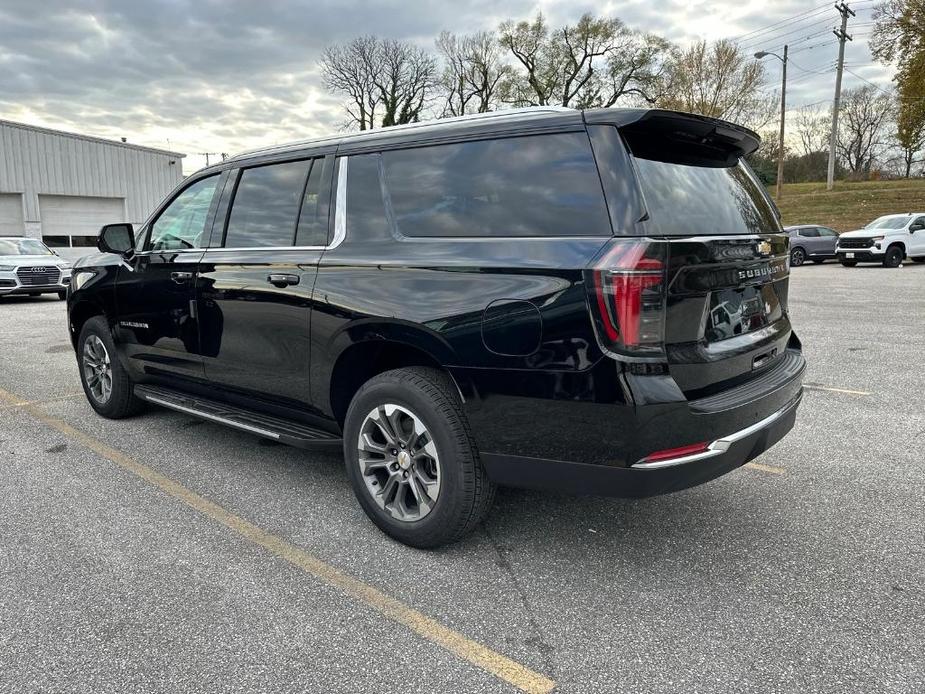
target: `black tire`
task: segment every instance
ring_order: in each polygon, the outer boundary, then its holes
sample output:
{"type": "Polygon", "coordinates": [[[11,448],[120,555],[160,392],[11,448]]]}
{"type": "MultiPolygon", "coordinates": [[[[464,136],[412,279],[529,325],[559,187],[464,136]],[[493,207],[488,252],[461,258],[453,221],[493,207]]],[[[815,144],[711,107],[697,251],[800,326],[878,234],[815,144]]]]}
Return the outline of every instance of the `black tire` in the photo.
{"type": "Polygon", "coordinates": [[[102,416],[111,419],[119,419],[135,415],[143,409],[145,403],[134,396],[132,382],[118,358],[107,322],[102,316],[96,316],[86,321],[80,332],[77,345],[77,360],[81,383],[88,401],[95,411],[102,416]],[[95,395],[88,382],[84,361],[88,340],[94,336],[101,341],[108,355],[109,372],[111,380],[111,391],[107,400],[102,401],[95,395]]]}
{"type": "Polygon", "coordinates": [[[893,245],[888,248],[885,254],[882,262],[884,267],[891,268],[896,268],[900,266],[904,258],[904,253],[902,248],[896,245],[893,245]]]}
{"type": "Polygon", "coordinates": [[[366,382],[355,395],[348,409],[344,429],[344,455],[347,472],[357,498],[367,515],[384,533],[405,544],[420,548],[433,548],[457,541],[472,531],[488,512],[495,496],[495,486],[489,479],[481,463],[457,389],[450,378],[439,370],[425,367],[408,367],[385,372],[366,382]],[[439,491],[429,511],[416,520],[400,520],[377,504],[370,489],[360,469],[358,443],[362,428],[373,411],[386,404],[392,404],[404,408],[420,420],[435,445],[439,460],[439,491]]]}
{"type": "Polygon", "coordinates": [[[791,267],[798,267],[803,265],[806,259],[806,255],[805,250],[799,247],[791,249],[790,255],[791,259],[791,267]]]}
{"type": "Polygon", "coordinates": [[[840,260],[841,264],[845,267],[855,267],[858,263],[858,261],[846,260],[840,260]]]}
{"type": "Polygon", "coordinates": [[[65,291],[58,291],[57,294],[58,300],[66,300],[67,296],[67,292],[65,291]]]}

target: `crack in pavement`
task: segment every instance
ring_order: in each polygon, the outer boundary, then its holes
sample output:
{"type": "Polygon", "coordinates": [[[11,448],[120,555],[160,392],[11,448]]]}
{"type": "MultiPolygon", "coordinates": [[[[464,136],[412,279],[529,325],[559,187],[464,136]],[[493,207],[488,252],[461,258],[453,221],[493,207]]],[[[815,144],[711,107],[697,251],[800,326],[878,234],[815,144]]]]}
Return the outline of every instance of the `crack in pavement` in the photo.
{"type": "Polygon", "coordinates": [[[482,529],[497,554],[497,565],[508,575],[515,590],[520,598],[530,629],[533,633],[533,636],[524,640],[526,644],[535,647],[539,652],[543,660],[544,668],[551,678],[555,678],[555,664],[552,657],[555,651],[554,647],[546,641],[544,634],[534,614],[525,589],[516,573],[513,565],[506,555],[507,552],[492,534],[486,522],[482,522],[482,529]]]}

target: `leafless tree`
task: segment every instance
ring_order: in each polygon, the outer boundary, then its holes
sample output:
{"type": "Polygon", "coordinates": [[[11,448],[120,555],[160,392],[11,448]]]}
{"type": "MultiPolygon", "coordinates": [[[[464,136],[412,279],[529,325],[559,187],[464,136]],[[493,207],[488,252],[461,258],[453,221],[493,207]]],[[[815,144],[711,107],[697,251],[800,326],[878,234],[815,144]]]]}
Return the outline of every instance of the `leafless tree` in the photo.
{"type": "Polygon", "coordinates": [[[793,130],[800,139],[801,151],[802,155],[810,155],[814,153],[828,150],[831,128],[831,115],[830,110],[826,110],[816,106],[805,106],[798,109],[793,121],[793,130]]]}
{"type": "Polygon", "coordinates": [[[437,67],[435,59],[421,48],[409,43],[393,40],[383,40],[380,44],[380,68],[374,72],[373,81],[378,90],[383,109],[382,127],[418,121],[427,101],[436,84],[437,67]]]}
{"type": "Polygon", "coordinates": [[[443,115],[456,116],[468,113],[484,113],[492,110],[498,106],[501,93],[513,69],[503,62],[500,44],[493,32],[480,32],[470,35],[460,36],[444,31],[437,39],[436,46],[444,61],[440,83],[445,95],[443,115]]]}
{"type": "Polygon", "coordinates": [[[754,60],[731,41],[721,40],[712,44],[702,41],[679,53],[672,67],[672,90],[658,101],[661,106],[715,117],[747,125],[757,130],[773,122],[778,101],[776,96],[762,91],[765,78],[764,68],[762,64],[754,60]]]}
{"type": "Polygon", "coordinates": [[[345,94],[348,98],[347,111],[351,121],[363,130],[418,121],[436,84],[436,60],[425,51],[409,43],[392,40],[383,40],[373,36],[358,37],[343,46],[334,45],[325,49],[320,62],[325,87],[333,92],[345,94]]]}
{"type": "Polygon", "coordinates": [[[523,105],[557,105],[577,107],[611,106],[624,96],[633,96],[651,102],[658,98],[666,73],[666,60],[671,48],[669,43],[654,36],[631,31],[617,18],[596,18],[589,14],[583,15],[576,24],[550,30],[542,14],[538,14],[532,22],[505,21],[499,28],[499,41],[521,67],[511,81],[509,90],[511,102],[523,105]]]}
{"type": "Polygon", "coordinates": [[[345,94],[349,99],[346,109],[351,122],[363,130],[372,129],[377,125],[376,113],[381,97],[374,78],[378,67],[380,48],[379,40],[373,36],[364,36],[356,38],[344,45],[329,46],[323,51],[320,63],[324,87],[332,92],[345,94]]]}
{"type": "Polygon", "coordinates": [[[885,142],[885,130],[891,114],[894,98],[869,84],[843,92],[839,117],[839,125],[836,141],[837,153],[851,176],[855,178],[867,177],[872,169],[877,156],[883,149],[885,142]]]}

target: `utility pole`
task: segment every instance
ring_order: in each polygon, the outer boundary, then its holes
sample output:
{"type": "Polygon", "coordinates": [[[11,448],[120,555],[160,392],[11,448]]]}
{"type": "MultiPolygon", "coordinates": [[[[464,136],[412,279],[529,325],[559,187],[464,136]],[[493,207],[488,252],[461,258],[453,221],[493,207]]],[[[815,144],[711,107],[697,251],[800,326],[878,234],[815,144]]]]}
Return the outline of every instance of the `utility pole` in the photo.
{"type": "Polygon", "coordinates": [[[778,166],[776,190],[776,196],[777,200],[781,200],[782,192],[783,171],[784,163],[784,154],[786,99],[787,64],[788,58],[788,46],[784,45],[782,57],[774,53],[763,51],[759,51],[753,55],[758,60],[770,55],[781,60],[782,64],[781,111],[779,141],[778,166]]]}
{"type": "Polygon", "coordinates": [[[219,153],[201,152],[203,153],[198,153],[199,155],[207,157],[206,158],[206,166],[208,167],[210,164],[210,156],[214,156],[218,154],[219,153]]]}
{"type": "Polygon", "coordinates": [[[855,17],[855,12],[851,10],[845,2],[835,5],[842,18],[840,29],[832,30],[839,40],[839,54],[837,68],[835,94],[833,106],[832,125],[829,153],[827,179],[827,190],[832,190],[834,185],[834,179],[836,152],[836,144],[842,80],[844,62],[845,42],[854,40],[847,32],[847,24],[849,15],[855,17]]]}
{"type": "Polygon", "coordinates": [[[782,188],[785,150],[785,129],[786,95],[787,65],[788,55],[788,46],[784,44],[783,57],[781,99],[781,107],[778,168],[776,190],[776,195],[778,202],[781,198],[782,194],[782,188]]]}

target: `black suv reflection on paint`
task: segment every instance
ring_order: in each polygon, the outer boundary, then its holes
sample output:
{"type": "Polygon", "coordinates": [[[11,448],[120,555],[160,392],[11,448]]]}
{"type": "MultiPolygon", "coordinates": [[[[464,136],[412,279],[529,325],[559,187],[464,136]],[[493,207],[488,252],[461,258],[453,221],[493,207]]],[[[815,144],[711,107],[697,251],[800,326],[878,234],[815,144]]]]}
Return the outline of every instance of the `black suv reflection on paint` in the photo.
{"type": "Polygon", "coordinates": [[[460,538],[485,515],[497,484],[634,498],[674,491],[716,478],[762,453],[791,429],[802,393],[803,356],[788,316],[788,241],[771,202],[742,158],[759,145],[754,132],[716,120],[659,110],[575,110],[540,108],[417,124],[254,151],[198,172],[184,181],[137,231],[118,224],[102,229],[99,255],[84,259],[75,267],[68,302],[70,330],[88,400],[105,417],[123,417],[151,403],[296,446],[343,449],[349,479],[364,510],[382,530],[408,544],[431,547],[460,538]]]}

